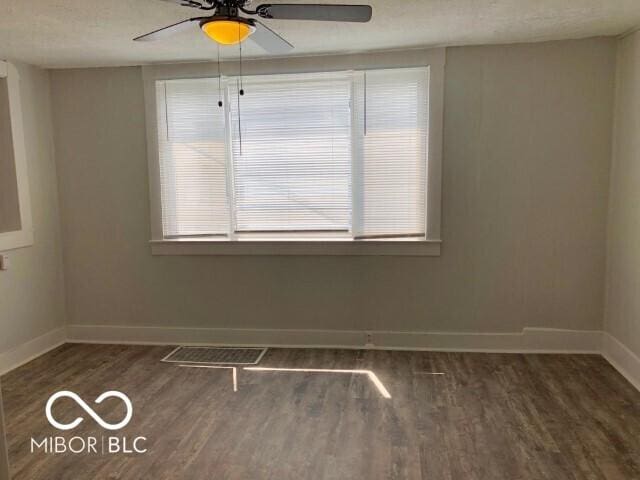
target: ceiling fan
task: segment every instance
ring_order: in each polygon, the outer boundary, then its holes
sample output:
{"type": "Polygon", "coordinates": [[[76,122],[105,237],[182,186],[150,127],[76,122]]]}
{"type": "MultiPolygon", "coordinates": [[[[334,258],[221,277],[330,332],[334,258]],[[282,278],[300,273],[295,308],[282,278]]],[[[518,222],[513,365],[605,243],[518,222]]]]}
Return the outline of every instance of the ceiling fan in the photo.
{"type": "Polygon", "coordinates": [[[263,19],[335,21],[340,22],[369,22],[372,16],[372,8],[368,5],[304,4],[261,4],[252,10],[248,8],[252,0],[163,0],[172,3],[207,11],[212,11],[214,15],[190,18],[135,38],[134,41],[151,41],[166,37],[183,30],[189,30],[196,23],[206,35],[219,44],[226,45],[238,44],[249,39],[270,53],[279,54],[287,53],[294,48],[290,43],[257,19],[241,17],[240,12],[246,15],[257,16],[263,19]]]}

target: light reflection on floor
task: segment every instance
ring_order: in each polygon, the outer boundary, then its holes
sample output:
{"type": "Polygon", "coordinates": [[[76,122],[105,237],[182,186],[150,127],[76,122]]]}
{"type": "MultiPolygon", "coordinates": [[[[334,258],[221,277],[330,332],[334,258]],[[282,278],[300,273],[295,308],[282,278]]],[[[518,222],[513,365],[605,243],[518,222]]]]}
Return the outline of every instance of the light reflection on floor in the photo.
{"type": "MultiPolygon", "coordinates": [[[[315,373],[326,374],[326,373],[358,375],[366,375],[376,388],[383,398],[392,399],[391,395],[384,385],[373,371],[369,370],[353,369],[321,369],[299,368],[281,368],[259,367],[243,367],[243,371],[254,372],[281,372],[304,373],[315,373]]],[[[179,367],[186,368],[224,369],[231,370],[232,374],[233,386],[234,392],[238,392],[237,367],[225,366],[203,365],[192,365],[180,364],[179,367]]]]}

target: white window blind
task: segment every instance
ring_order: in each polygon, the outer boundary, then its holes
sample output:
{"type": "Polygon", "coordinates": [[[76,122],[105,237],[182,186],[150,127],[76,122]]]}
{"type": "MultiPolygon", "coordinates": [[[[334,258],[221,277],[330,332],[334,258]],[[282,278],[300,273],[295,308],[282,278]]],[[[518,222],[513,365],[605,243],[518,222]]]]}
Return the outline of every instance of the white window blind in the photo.
{"type": "Polygon", "coordinates": [[[356,143],[358,152],[355,156],[354,201],[358,213],[354,225],[355,238],[424,237],[426,232],[426,187],[428,135],[428,70],[424,68],[412,69],[398,69],[360,72],[357,77],[357,110],[359,134],[356,143]]]}
{"type": "Polygon", "coordinates": [[[209,79],[199,80],[183,80],[158,82],[157,91],[160,176],[164,237],[214,236],[229,234],[229,207],[227,199],[226,174],[226,150],[224,110],[218,107],[217,81],[209,79]]]}
{"type": "Polygon", "coordinates": [[[231,113],[235,219],[236,232],[295,232],[314,231],[321,232],[340,231],[349,232],[351,220],[351,78],[347,73],[337,74],[312,74],[245,77],[243,83],[245,94],[238,99],[239,78],[228,83],[231,113]]]}
{"type": "Polygon", "coordinates": [[[428,143],[428,68],[399,69],[303,74],[253,76],[242,78],[243,95],[239,95],[240,78],[221,78],[221,99],[218,79],[175,80],[157,82],[157,103],[163,233],[166,238],[204,236],[239,240],[264,236],[289,240],[333,237],[348,239],[389,239],[406,240],[425,238],[428,143]]]}

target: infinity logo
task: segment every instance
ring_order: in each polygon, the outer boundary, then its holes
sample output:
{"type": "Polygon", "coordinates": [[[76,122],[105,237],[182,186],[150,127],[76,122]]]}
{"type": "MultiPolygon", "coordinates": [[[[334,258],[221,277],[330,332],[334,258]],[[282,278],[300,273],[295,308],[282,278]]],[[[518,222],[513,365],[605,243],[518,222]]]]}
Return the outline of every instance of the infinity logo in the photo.
{"type": "Polygon", "coordinates": [[[116,391],[109,391],[102,394],[95,400],[95,404],[101,404],[105,399],[115,397],[121,399],[125,404],[127,411],[125,418],[120,422],[116,424],[111,424],[105,421],[85,402],[74,392],[66,391],[60,391],[49,398],[46,405],[46,415],[48,420],[51,425],[60,430],[71,430],[77,427],[85,418],[79,417],[69,424],[63,424],[58,422],[54,419],[51,411],[54,403],[59,399],[64,397],[72,399],[103,428],[109,430],[119,430],[125,427],[131,420],[133,413],[133,407],[129,398],[123,393],[116,391]]]}

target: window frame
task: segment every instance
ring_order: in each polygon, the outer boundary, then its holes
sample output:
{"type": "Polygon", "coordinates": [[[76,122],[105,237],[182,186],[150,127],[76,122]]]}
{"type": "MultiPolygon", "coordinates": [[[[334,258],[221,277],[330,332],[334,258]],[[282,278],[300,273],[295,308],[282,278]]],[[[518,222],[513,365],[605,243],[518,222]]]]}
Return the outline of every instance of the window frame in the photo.
{"type": "MultiPolygon", "coordinates": [[[[218,77],[217,67],[214,63],[166,64],[142,66],[146,116],[148,168],[149,172],[151,251],[153,255],[387,255],[414,256],[439,256],[441,247],[441,190],[445,48],[315,57],[297,57],[243,61],[243,75],[263,75],[402,68],[429,68],[429,128],[427,174],[426,238],[408,240],[386,239],[373,239],[359,240],[340,238],[258,240],[233,238],[207,239],[189,238],[163,238],[157,122],[156,81],[218,77]]],[[[225,62],[222,66],[222,76],[231,77],[238,75],[237,62],[225,62]]]]}
{"type": "Polygon", "coordinates": [[[26,148],[23,120],[19,73],[14,64],[0,60],[0,78],[6,79],[9,107],[9,111],[13,148],[19,212],[20,220],[20,230],[0,232],[0,251],[7,251],[32,246],[34,242],[33,223],[32,216],[26,148]]]}

